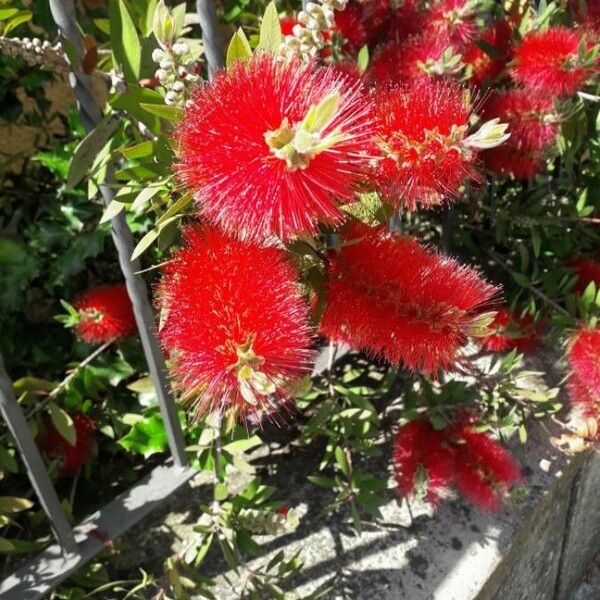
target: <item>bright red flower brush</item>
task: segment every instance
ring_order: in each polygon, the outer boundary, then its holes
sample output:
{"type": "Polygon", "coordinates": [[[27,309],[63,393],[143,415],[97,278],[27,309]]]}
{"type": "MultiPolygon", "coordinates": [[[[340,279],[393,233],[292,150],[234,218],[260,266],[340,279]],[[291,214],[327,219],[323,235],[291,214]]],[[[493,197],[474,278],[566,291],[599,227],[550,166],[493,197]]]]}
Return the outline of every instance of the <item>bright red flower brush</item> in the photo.
{"type": "Polygon", "coordinates": [[[335,13],[335,20],[334,31],[341,35],[345,42],[343,43],[342,50],[347,53],[351,54],[356,52],[369,41],[369,34],[363,20],[364,16],[364,8],[362,3],[356,2],[349,2],[344,9],[335,13]]]}
{"type": "Polygon", "coordinates": [[[544,157],[541,152],[517,150],[513,148],[508,148],[500,147],[483,151],[481,155],[486,169],[491,172],[498,175],[505,176],[511,175],[517,179],[528,179],[533,177],[541,171],[544,166],[544,157]]]}
{"type": "Polygon", "coordinates": [[[496,352],[507,352],[516,348],[519,352],[527,353],[531,352],[536,348],[539,341],[539,331],[533,324],[533,320],[529,315],[522,317],[515,315],[511,315],[506,308],[501,308],[496,314],[494,319],[489,326],[492,333],[480,339],[480,343],[483,348],[489,351],[496,352]]]}
{"type": "Polygon", "coordinates": [[[596,285],[596,290],[600,289],[600,263],[597,262],[589,258],[580,257],[571,261],[571,265],[574,269],[577,279],[573,291],[577,293],[583,293],[589,284],[593,281],[596,285]]]}
{"type": "Polygon", "coordinates": [[[502,122],[507,123],[511,134],[506,143],[506,148],[513,148],[520,151],[531,152],[537,152],[542,151],[554,143],[558,130],[558,117],[551,97],[533,90],[517,88],[492,93],[486,99],[483,106],[483,115],[487,118],[499,118],[502,122]]]}
{"type": "Polygon", "coordinates": [[[506,449],[499,443],[487,434],[477,432],[471,424],[465,424],[460,426],[451,434],[454,439],[455,461],[455,468],[454,479],[459,492],[474,504],[485,510],[497,510],[500,506],[504,491],[512,485],[521,479],[521,472],[519,467],[506,449]]]}
{"type": "Polygon", "coordinates": [[[590,49],[581,31],[562,27],[554,27],[541,31],[533,31],[525,35],[523,39],[514,49],[514,63],[510,70],[510,74],[517,83],[540,93],[544,93],[558,97],[571,95],[582,88],[591,75],[597,70],[597,64],[591,64],[579,55],[579,49],[581,44],[590,49]]]}
{"type": "Polygon", "coordinates": [[[586,29],[597,36],[600,35],[600,0],[588,0],[584,3],[577,0],[573,0],[572,2],[575,15],[577,19],[582,25],[586,29]]]}
{"type": "Polygon", "coordinates": [[[103,343],[123,338],[134,334],[136,330],[136,325],[132,307],[125,285],[110,285],[90,289],[76,299],[73,303],[74,308],[78,310],[80,319],[75,327],[75,331],[82,340],[88,343],[103,343]]]}
{"type": "Polygon", "coordinates": [[[450,488],[454,471],[453,450],[446,441],[444,432],[433,429],[428,420],[416,420],[408,423],[401,427],[394,438],[393,451],[393,465],[396,482],[399,494],[404,497],[414,493],[432,503],[437,504],[450,488]]]}
{"type": "Polygon", "coordinates": [[[41,443],[42,452],[50,459],[58,459],[60,472],[68,474],[74,474],[91,459],[96,445],[95,438],[96,423],[90,418],[82,414],[78,413],[72,416],[76,437],[75,445],[71,445],[58,431],[54,426],[50,423],[41,443]]]}
{"type": "Polygon", "coordinates": [[[469,120],[472,108],[469,92],[455,83],[429,80],[406,88],[395,87],[380,91],[376,101],[377,133],[375,141],[380,150],[381,156],[371,182],[379,188],[388,202],[395,206],[402,206],[414,211],[419,205],[426,208],[438,205],[458,194],[461,186],[469,179],[480,179],[475,165],[480,144],[473,136],[469,136],[469,120]]]}
{"type": "Polygon", "coordinates": [[[395,365],[403,365],[412,370],[433,374],[439,369],[452,369],[460,359],[459,350],[471,335],[484,335],[491,316],[483,312],[497,292],[496,288],[482,280],[476,272],[438,253],[422,247],[412,237],[396,237],[380,229],[374,229],[364,226],[356,226],[345,235],[346,243],[338,253],[332,253],[328,267],[328,282],[326,288],[326,301],[320,327],[323,334],[336,342],[343,342],[357,349],[362,349],[395,365]]]}
{"type": "Polygon", "coordinates": [[[471,41],[476,37],[477,31],[477,26],[475,21],[476,13],[473,9],[474,4],[468,0],[437,0],[426,14],[424,26],[424,30],[426,34],[431,36],[440,35],[446,36],[452,42],[461,46],[471,41]]]}
{"type": "Polygon", "coordinates": [[[480,86],[497,78],[503,71],[509,59],[510,53],[511,30],[506,20],[499,20],[482,33],[480,39],[486,44],[492,48],[494,52],[494,57],[484,50],[475,42],[471,43],[464,52],[462,57],[465,64],[469,65],[472,70],[471,80],[475,85],[480,86]]]}
{"type": "Polygon", "coordinates": [[[582,437],[591,438],[597,438],[599,431],[598,424],[600,420],[600,328],[591,329],[582,328],[575,335],[570,343],[568,351],[568,360],[571,372],[567,387],[572,408],[569,421],[582,437]]]}
{"type": "Polygon", "coordinates": [[[294,61],[279,61],[267,53],[260,53],[248,62],[238,61],[228,70],[217,74],[212,83],[197,89],[178,128],[180,161],[177,168],[180,179],[194,194],[205,217],[234,236],[264,240],[276,235],[286,240],[302,232],[315,233],[317,222],[336,225],[344,219],[337,203],[349,200],[370,159],[369,150],[373,129],[370,104],[359,82],[351,86],[348,79],[330,69],[294,61]]]}
{"type": "Polygon", "coordinates": [[[430,79],[453,75],[459,72],[464,66],[458,53],[448,38],[441,35],[423,35],[413,36],[402,42],[392,42],[383,47],[375,54],[367,72],[367,80],[371,85],[384,87],[390,84],[413,85],[430,79]]]}
{"type": "Polygon", "coordinates": [[[160,331],[161,342],[170,355],[175,382],[185,400],[190,401],[196,417],[210,411],[222,413],[231,409],[244,420],[272,412],[289,398],[289,387],[308,372],[311,358],[311,329],[308,324],[308,309],[300,296],[295,273],[282,250],[228,238],[215,227],[187,229],[184,236],[185,244],[165,267],[159,295],[166,319],[160,331]]]}
{"type": "Polygon", "coordinates": [[[384,39],[399,42],[403,42],[409,37],[417,34],[423,30],[426,17],[426,13],[421,8],[417,0],[405,0],[393,13],[387,25],[387,31],[384,39]]]}

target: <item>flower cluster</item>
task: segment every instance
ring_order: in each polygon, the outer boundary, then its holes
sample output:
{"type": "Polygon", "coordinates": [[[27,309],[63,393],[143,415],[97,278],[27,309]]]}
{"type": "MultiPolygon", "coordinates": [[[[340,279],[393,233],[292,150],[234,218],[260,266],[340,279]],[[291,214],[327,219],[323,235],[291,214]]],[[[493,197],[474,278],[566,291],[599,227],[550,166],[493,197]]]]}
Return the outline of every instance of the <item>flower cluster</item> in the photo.
{"type": "Polygon", "coordinates": [[[309,371],[312,332],[308,323],[308,309],[300,295],[293,269],[280,249],[263,247],[229,238],[215,228],[189,228],[185,233],[185,246],[175,253],[165,268],[159,294],[164,320],[160,333],[161,340],[172,361],[172,371],[183,398],[189,400],[197,417],[209,411],[223,413],[230,410],[244,420],[275,412],[285,402],[298,379],[309,371]]]}
{"type": "Polygon", "coordinates": [[[136,323],[131,303],[125,285],[111,285],[92,288],[80,296],[72,304],[79,314],[79,319],[75,327],[76,332],[81,339],[88,343],[104,343],[126,337],[136,333],[136,323]]]}
{"type": "Polygon", "coordinates": [[[437,253],[423,247],[413,238],[392,236],[384,231],[363,227],[355,227],[345,235],[346,244],[330,258],[328,270],[327,300],[321,322],[321,332],[332,340],[365,350],[396,365],[403,365],[410,369],[433,374],[439,369],[452,369],[460,359],[459,351],[470,335],[484,335],[491,316],[484,311],[498,290],[485,281],[473,270],[437,253]]]}
{"type": "Polygon", "coordinates": [[[571,419],[578,432],[584,432],[584,437],[595,438],[598,433],[598,422],[600,418],[600,329],[583,328],[578,331],[570,342],[568,353],[568,361],[572,372],[568,382],[568,390],[571,403],[573,409],[571,419]]]}
{"type": "Polygon", "coordinates": [[[233,235],[264,240],[276,235],[285,240],[302,233],[315,233],[318,222],[333,225],[339,224],[344,216],[337,205],[351,200],[359,182],[368,169],[374,128],[370,105],[360,84],[351,84],[347,77],[333,70],[291,60],[282,63],[263,53],[247,63],[238,60],[227,72],[219,73],[211,85],[198,88],[179,128],[180,161],[177,169],[180,178],[196,196],[204,216],[233,235]]]}
{"type": "Polygon", "coordinates": [[[427,419],[412,421],[401,427],[395,436],[393,448],[393,463],[398,491],[403,496],[414,494],[436,504],[454,487],[467,499],[484,510],[497,510],[500,505],[504,492],[521,479],[520,469],[507,450],[488,434],[478,431],[477,424],[468,418],[459,417],[456,422],[441,430],[434,429],[427,419]]]}

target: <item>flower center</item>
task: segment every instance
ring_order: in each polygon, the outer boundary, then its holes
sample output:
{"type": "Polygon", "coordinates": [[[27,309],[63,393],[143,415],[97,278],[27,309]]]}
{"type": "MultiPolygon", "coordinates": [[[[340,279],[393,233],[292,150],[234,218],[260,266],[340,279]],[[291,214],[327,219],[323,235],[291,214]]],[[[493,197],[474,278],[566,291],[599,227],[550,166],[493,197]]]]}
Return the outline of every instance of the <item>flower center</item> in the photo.
{"type": "Polygon", "coordinates": [[[306,168],[314,157],[348,137],[337,128],[325,134],[325,132],[335,118],[338,110],[341,98],[340,93],[336,91],[329,94],[317,105],[311,105],[305,117],[301,122],[291,125],[287,117],[283,119],[279,128],[268,131],[264,134],[265,141],[273,155],[279,159],[284,160],[289,171],[306,168]]]}
{"type": "Polygon", "coordinates": [[[235,372],[240,387],[240,391],[244,400],[254,405],[258,405],[260,396],[266,396],[275,392],[276,386],[269,376],[259,370],[266,360],[263,357],[255,353],[253,347],[256,337],[255,333],[247,337],[246,342],[241,345],[234,344],[237,358],[236,362],[228,367],[228,370],[235,372]]]}
{"type": "Polygon", "coordinates": [[[104,318],[104,313],[94,308],[89,308],[81,311],[81,317],[93,322],[98,323],[104,318]]]}

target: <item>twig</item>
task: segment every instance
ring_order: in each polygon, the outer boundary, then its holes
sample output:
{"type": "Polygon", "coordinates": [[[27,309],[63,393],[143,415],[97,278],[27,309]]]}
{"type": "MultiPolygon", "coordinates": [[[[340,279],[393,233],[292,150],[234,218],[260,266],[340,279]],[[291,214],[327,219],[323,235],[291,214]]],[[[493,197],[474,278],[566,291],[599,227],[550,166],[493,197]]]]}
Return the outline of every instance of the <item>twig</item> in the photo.
{"type": "MultiPolygon", "coordinates": [[[[526,289],[530,291],[545,303],[553,308],[558,312],[571,318],[575,318],[569,312],[547,296],[533,285],[529,285],[526,289]]],[[[512,274],[513,271],[508,264],[501,259],[495,252],[488,250],[488,254],[503,268],[507,271],[512,274]]]]}

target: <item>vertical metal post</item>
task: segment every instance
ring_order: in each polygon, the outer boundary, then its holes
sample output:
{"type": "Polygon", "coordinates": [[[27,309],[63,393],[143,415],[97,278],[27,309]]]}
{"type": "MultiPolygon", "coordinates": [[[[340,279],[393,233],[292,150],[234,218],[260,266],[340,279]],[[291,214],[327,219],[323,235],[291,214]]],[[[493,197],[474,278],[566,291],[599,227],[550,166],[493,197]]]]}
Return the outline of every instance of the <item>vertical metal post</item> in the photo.
{"type": "MultiPolygon", "coordinates": [[[[186,464],[185,441],[178,419],[176,407],[172,398],[172,390],[166,374],[166,368],[161,349],[155,334],[155,322],[145,282],[136,272],[140,270],[139,260],[131,261],[134,246],[132,234],[126,222],[125,216],[122,212],[111,220],[113,242],[117,250],[120,265],[132,304],[137,325],[147,363],[157,396],[167,435],[171,453],[176,464],[182,466],[186,464]]],[[[90,77],[78,72],[72,72],[70,78],[70,83],[76,97],[84,127],[89,132],[101,118],[101,112],[93,96],[90,77]]],[[[83,47],[77,27],[74,0],[50,0],[50,6],[53,17],[62,35],[71,42],[80,56],[83,56],[83,47]]],[[[114,199],[114,191],[104,184],[99,188],[106,206],[114,199]]]]}
{"type": "Polygon", "coordinates": [[[196,9],[198,20],[202,33],[202,37],[205,55],[207,60],[209,77],[212,77],[215,71],[225,66],[224,56],[222,43],[220,37],[214,3],[214,0],[196,0],[196,9]]]}
{"type": "Polygon", "coordinates": [[[32,436],[23,412],[16,399],[11,381],[5,370],[2,354],[0,352],[0,411],[12,435],[17,446],[33,488],[39,499],[40,503],[48,518],[55,536],[60,545],[67,550],[75,549],[76,544],[73,532],[46,470],[44,463],[32,436]]]}

